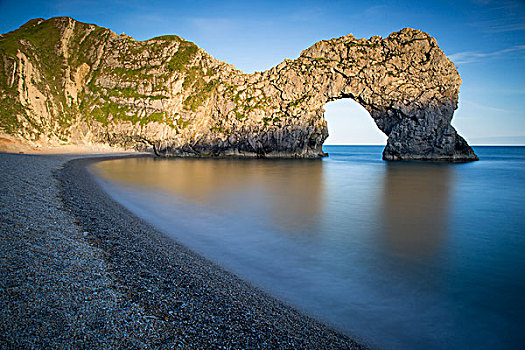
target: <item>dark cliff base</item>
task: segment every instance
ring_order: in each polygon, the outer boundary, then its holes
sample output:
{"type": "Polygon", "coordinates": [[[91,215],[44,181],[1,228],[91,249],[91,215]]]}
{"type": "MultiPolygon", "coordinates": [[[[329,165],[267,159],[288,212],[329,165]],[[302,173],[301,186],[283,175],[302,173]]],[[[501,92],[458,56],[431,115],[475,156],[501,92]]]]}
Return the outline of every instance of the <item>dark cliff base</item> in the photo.
{"type": "Polygon", "coordinates": [[[122,298],[119,302],[125,310],[142,310],[141,323],[132,327],[141,330],[135,334],[113,334],[119,345],[132,345],[128,338],[151,347],[216,348],[298,348],[318,349],[341,348],[362,349],[360,345],[320,323],[293,310],[168,238],[115,202],[103,192],[85,168],[94,160],[82,159],[68,162],[63,169],[55,174],[62,188],[61,196],[65,207],[76,219],[85,232],[85,240],[92,246],[101,250],[112,281],[112,286],[122,298]]]}

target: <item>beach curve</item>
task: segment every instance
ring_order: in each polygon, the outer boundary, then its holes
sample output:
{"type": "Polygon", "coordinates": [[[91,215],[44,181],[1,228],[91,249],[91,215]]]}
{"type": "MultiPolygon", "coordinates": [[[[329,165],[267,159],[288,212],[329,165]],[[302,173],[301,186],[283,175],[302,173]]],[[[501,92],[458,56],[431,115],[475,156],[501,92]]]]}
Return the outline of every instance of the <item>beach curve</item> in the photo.
{"type": "Polygon", "coordinates": [[[93,162],[116,157],[38,156],[1,154],[3,175],[7,177],[2,190],[2,240],[1,271],[6,277],[1,288],[0,339],[2,346],[26,347],[37,346],[72,346],[114,348],[174,348],[296,348],[323,349],[330,348],[361,349],[366,348],[346,336],[280,302],[169,238],[116,202],[101,189],[86,167],[93,162]],[[29,187],[32,198],[28,201],[23,194],[29,187]],[[36,231],[30,224],[42,227],[36,231]]]}

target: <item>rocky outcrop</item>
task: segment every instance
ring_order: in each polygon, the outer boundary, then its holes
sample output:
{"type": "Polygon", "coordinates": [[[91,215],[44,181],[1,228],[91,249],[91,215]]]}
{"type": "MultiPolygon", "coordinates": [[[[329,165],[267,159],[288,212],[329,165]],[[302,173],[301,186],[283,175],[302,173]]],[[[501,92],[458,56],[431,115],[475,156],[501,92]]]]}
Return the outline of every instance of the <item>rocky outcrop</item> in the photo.
{"type": "Polygon", "coordinates": [[[324,156],[321,146],[329,134],[323,112],[326,102],[349,97],[365,107],[378,126],[389,138],[382,157],[387,160],[418,159],[464,161],[478,158],[450,123],[457,104],[461,80],[453,64],[438,47],[435,39],[421,31],[407,28],[383,38],[357,39],[351,35],[319,42],[307,49],[296,60],[286,60],[268,71],[245,74],[231,66],[215,59],[194,44],[175,36],[165,36],[139,42],[126,35],[117,35],[107,29],[65,18],[34,19],[17,30],[0,36],[1,129],[32,144],[101,143],[141,149],[153,149],[160,155],[191,156],[301,157],[308,158],[324,156]]]}

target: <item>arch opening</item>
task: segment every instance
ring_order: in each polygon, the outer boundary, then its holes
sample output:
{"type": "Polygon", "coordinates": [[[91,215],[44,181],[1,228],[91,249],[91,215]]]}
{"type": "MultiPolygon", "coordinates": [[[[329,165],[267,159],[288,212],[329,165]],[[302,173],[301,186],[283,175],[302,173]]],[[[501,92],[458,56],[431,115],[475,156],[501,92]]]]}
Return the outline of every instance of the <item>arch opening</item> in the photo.
{"type": "Polygon", "coordinates": [[[329,102],[324,106],[325,110],[324,117],[327,123],[329,137],[325,140],[324,145],[378,145],[385,146],[388,138],[377,126],[374,120],[366,109],[357,102],[350,98],[345,98],[329,102]]]}

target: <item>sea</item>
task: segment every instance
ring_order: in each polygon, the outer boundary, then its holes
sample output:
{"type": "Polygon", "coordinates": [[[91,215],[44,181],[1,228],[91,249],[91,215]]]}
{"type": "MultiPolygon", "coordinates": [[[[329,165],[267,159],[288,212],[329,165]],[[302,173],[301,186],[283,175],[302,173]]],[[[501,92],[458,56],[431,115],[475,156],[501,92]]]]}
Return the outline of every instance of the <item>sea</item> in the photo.
{"type": "Polygon", "coordinates": [[[379,349],[525,349],[525,147],[473,147],[481,161],[465,163],[426,162],[389,162],[381,160],[382,146],[324,146],[329,157],[318,160],[128,158],[95,163],[90,169],[104,189],[117,201],[174,239],[283,301],[364,343],[379,349]]]}

